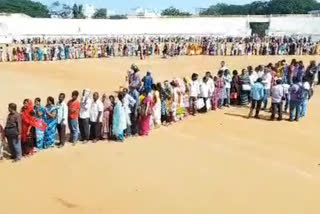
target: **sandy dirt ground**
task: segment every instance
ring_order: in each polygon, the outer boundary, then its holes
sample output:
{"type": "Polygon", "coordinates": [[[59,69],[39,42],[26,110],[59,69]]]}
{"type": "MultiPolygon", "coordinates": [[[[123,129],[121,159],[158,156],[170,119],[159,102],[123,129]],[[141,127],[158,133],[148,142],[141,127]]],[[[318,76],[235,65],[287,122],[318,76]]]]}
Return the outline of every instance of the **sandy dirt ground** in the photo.
{"type": "MultiPolygon", "coordinates": [[[[210,214],[214,213],[227,214],[320,214],[319,200],[320,188],[320,143],[319,139],[320,105],[320,90],[316,87],[315,96],[309,104],[307,117],[298,123],[280,122],[271,122],[264,120],[249,120],[244,118],[248,113],[248,108],[232,108],[195,117],[190,117],[180,123],[154,130],[149,137],[127,139],[124,144],[101,142],[97,144],[79,145],[75,147],[68,146],[62,150],[56,149],[42,152],[17,164],[13,164],[8,161],[0,162],[0,213],[65,214],[172,214],[210,214]]],[[[20,108],[23,98],[45,97],[50,95],[56,97],[60,91],[70,94],[73,89],[93,88],[100,92],[111,92],[124,83],[124,77],[131,63],[135,62],[144,74],[150,67],[156,79],[163,80],[175,77],[189,75],[194,72],[203,73],[208,70],[216,72],[221,60],[225,60],[231,69],[240,69],[248,65],[267,64],[282,59],[282,57],[218,57],[196,56],[175,58],[166,60],[155,58],[142,61],[127,58],[103,59],[41,63],[0,63],[1,78],[0,83],[1,97],[0,116],[3,122],[7,113],[7,102],[17,102],[20,108]]],[[[319,57],[296,57],[308,62],[319,57]]],[[[267,118],[270,113],[262,112],[263,118],[267,118]]]]}

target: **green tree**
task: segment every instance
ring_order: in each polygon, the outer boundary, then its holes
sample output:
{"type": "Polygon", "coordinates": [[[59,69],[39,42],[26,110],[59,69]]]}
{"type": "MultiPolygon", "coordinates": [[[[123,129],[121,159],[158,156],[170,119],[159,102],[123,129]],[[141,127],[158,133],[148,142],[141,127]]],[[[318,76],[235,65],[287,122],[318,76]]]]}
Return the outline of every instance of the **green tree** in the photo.
{"type": "Polygon", "coordinates": [[[108,18],[111,19],[127,19],[127,16],[123,15],[112,15],[108,18]]]}
{"type": "Polygon", "coordinates": [[[162,11],[161,16],[191,16],[191,14],[187,12],[183,12],[178,9],[177,9],[173,7],[170,7],[162,11]]]}
{"type": "Polygon", "coordinates": [[[34,2],[29,0],[0,0],[0,12],[5,13],[22,13],[28,15],[32,17],[41,17],[45,18],[50,17],[48,7],[38,2],[34,2]]]}
{"type": "Polygon", "coordinates": [[[72,16],[72,12],[73,12],[71,7],[70,6],[66,4],[62,4],[58,1],[55,2],[53,2],[49,8],[51,17],[52,16],[56,16],[62,18],[71,18],[72,16]]]}
{"type": "Polygon", "coordinates": [[[97,9],[94,14],[92,18],[97,19],[106,19],[107,17],[107,9],[105,8],[99,8],[101,9],[97,9]]]}
{"type": "Polygon", "coordinates": [[[319,8],[320,4],[315,0],[271,0],[268,5],[269,13],[278,14],[305,14],[312,10],[320,9],[319,8]]]}
{"type": "Polygon", "coordinates": [[[83,12],[83,5],[80,5],[74,4],[72,8],[72,12],[74,20],[75,19],[84,19],[85,17],[84,13],[83,12]]]}

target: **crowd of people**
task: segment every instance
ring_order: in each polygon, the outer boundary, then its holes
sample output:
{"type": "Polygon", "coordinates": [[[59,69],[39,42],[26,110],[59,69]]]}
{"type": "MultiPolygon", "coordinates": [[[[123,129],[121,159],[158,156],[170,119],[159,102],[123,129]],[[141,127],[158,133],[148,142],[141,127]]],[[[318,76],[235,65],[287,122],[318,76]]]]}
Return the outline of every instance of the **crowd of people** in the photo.
{"type": "Polygon", "coordinates": [[[320,74],[320,63],[318,67],[315,61],[311,61],[307,67],[300,61],[293,59],[289,65],[284,59],[274,64],[262,65],[255,68],[249,66],[240,72],[236,70],[230,71],[225,62],[221,62],[221,66],[216,76],[209,71],[202,77],[195,72],[191,77],[176,78],[171,81],[155,82],[150,69],[142,79],[137,65],[132,65],[126,78],[127,85],[121,87],[117,94],[108,96],[97,92],[92,93],[90,89],[84,89],[79,99],[79,91],[73,91],[71,97],[67,102],[65,93],[59,94],[57,101],[51,95],[43,102],[39,97],[33,100],[29,98],[24,100],[22,107],[19,111],[16,103],[10,103],[8,107],[9,113],[6,123],[1,129],[0,158],[2,158],[3,146],[6,138],[9,153],[14,161],[19,161],[23,156],[27,157],[39,151],[57,146],[63,148],[67,139],[66,131],[68,126],[70,131],[69,141],[75,146],[80,140],[83,144],[91,141],[95,143],[101,140],[113,140],[121,143],[128,137],[137,135],[148,136],[151,129],[169,125],[182,120],[189,115],[193,115],[232,106],[246,106],[251,103],[248,118],[254,117],[258,119],[261,110],[271,111],[270,120],[282,120],[285,112],[289,113],[288,120],[297,121],[306,115],[308,103],[313,94],[313,89],[316,76],[320,74]],[[271,95],[271,105],[267,103],[271,95]]]}
{"type": "Polygon", "coordinates": [[[139,38],[116,38],[82,39],[78,38],[60,39],[50,39],[23,40],[16,44],[0,47],[0,62],[31,61],[49,61],[75,59],[111,57],[121,56],[125,57],[134,56],[144,59],[149,56],[156,55],[166,57],[170,56],[189,55],[211,55],[215,56],[219,55],[223,56],[254,55],[316,55],[320,54],[319,42],[312,42],[311,38],[301,37],[291,37],[285,36],[283,37],[267,37],[261,38],[257,37],[241,38],[221,38],[209,37],[189,38],[179,37],[169,38],[163,37],[139,38]]]}

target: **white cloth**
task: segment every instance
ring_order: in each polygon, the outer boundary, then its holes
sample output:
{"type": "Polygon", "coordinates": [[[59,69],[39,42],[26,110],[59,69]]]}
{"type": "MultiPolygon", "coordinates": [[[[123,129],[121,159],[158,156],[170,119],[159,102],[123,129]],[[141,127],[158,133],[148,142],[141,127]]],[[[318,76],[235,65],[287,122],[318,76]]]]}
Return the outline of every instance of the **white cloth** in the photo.
{"type": "Polygon", "coordinates": [[[209,96],[209,86],[207,81],[207,83],[203,82],[200,84],[200,97],[208,98],[209,96]]]}
{"type": "Polygon", "coordinates": [[[85,89],[84,91],[84,95],[81,99],[80,106],[80,117],[81,119],[85,119],[90,118],[90,109],[92,101],[90,97],[90,95],[91,93],[89,89],[85,89]]]}
{"type": "Polygon", "coordinates": [[[195,80],[197,81],[191,81],[190,84],[190,96],[193,97],[198,97],[200,93],[200,85],[199,81],[195,80]]]}
{"type": "Polygon", "coordinates": [[[225,87],[226,89],[230,89],[231,87],[231,83],[232,79],[231,75],[228,74],[226,77],[224,74],[223,78],[225,83],[225,87]]]}
{"type": "Polygon", "coordinates": [[[126,94],[123,99],[122,101],[123,105],[124,108],[126,113],[129,114],[131,113],[130,107],[133,107],[135,105],[136,101],[131,95],[127,94],[126,94]]]}
{"type": "Polygon", "coordinates": [[[289,94],[289,90],[290,86],[289,84],[282,84],[282,86],[284,90],[284,94],[289,94]]]}
{"type": "Polygon", "coordinates": [[[104,107],[103,103],[99,100],[95,101],[97,102],[92,102],[90,109],[90,121],[93,122],[102,122],[102,118],[104,109],[104,107]],[[101,112],[100,116],[98,119],[99,113],[100,112],[101,112]]]}
{"type": "Polygon", "coordinates": [[[66,125],[68,120],[68,108],[67,104],[63,101],[62,103],[58,103],[57,105],[58,109],[57,116],[57,123],[60,124],[66,125]]]}
{"type": "Polygon", "coordinates": [[[266,73],[265,73],[262,78],[263,79],[262,83],[264,84],[264,88],[267,89],[271,89],[272,75],[271,76],[270,72],[266,73]]]}

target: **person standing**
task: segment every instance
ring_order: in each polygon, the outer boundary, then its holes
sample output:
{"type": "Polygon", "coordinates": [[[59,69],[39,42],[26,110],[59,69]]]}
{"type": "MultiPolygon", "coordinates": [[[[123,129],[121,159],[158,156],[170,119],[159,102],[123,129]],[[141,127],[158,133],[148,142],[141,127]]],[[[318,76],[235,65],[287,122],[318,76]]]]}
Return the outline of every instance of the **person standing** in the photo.
{"type": "Polygon", "coordinates": [[[22,157],[21,138],[22,123],[20,114],[17,111],[17,105],[13,103],[10,103],[8,107],[9,115],[8,115],[6,124],[5,129],[5,136],[6,136],[10,152],[14,161],[15,162],[20,161],[22,157]]]}
{"type": "Polygon", "coordinates": [[[148,136],[150,129],[150,121],[152,113],[153,105],[153,100],[150,94],[145,93],[145,96],[140,105],[140,122],[139,120],[140,125],[139,134],[142,136],[148,136]]]}
{"type": "Polygon", "coordinates": [[[102,116],[104,109],[103,103],[99,100],[99,93],[97,92],[96,91],[93,95],[93,101],[90,107],[90,139],[95,143],[101,139],[101,134],[102,120],[102,116]]]}
{"type": "Polygon", "coordinates": [[[272,89],[272,108],[271,106],[272,111],[271,120],[274,120],[275,118],[276,113],[278,113],[278,121],[281,121],[282,119],[282,101],[285,97],[285,90],[280,79],[276,80],[276,87],[275,85],[272,89]]]}
{"type": "Polygon", "coordinates": [[[301,106],[301,112],[300,116],[301,118],[306,116],[307,105],[309,100],[311,96],[311,87],[309,81],[310,80],[306,77],[304,77],[303,82],[303,86],[302,84],[303,90],[303,100],[301,106]]]}
{"type": "Polygon", "coordinates": [[[102,99],[103,100],[101,100],[104,106],[103,118],[102,127],[101,133],[102,139],[110,139],[111,135],[111,131],[112,115],[113,107],[111,101],[107,96],[106,94],[103,94],[102,99]]]}
{"type": "Polygon", "coordinates": [[[262,79],[260,78],[258,78],[256,82],[252,87],[251,90],[251,95],[250,93],[251,99],[251,107],[249,115],[249,117],[250,119],[253,115],[253,111],[256,110],[255,114],[255,118],[259,119],[259,114],[263,99],[264,99],[264,87],[262,83],[262,79]]]}
{"type": "Polygon", "coordinates": [[[3,147],[5,140],[5,133],[3,128],[1,124],[0,125],[0,161],[3,160],[3,147]]]}
{"type": "MultiPolygon", "coordinates": [[[[36,98],[34,104],[35,104],[34,109],[34,114],[37,119],[45,123],[44,118],[45,120],[45,110],[41,105],[41,100],[40,98],[36,98]]],[[[38,150],[42,150],[44,146],[44,137],[45,129],[44,129],[37,127],[36,126],[35,131],[36,145],[38,150]]]]}
{"type": "Polygon", "coordinates": [[[301,112],[301,107],[303,100],[303,88],[301,84],[299,84],[299,80],[297,78],[293,78],[293,85],[289,88],[290,100],[290,121],[296,120],[294,121],[299,121],[300,116],[301,112]]]}
{"type": "Polygon", "coordinates": [[[115,100],[112,100],[114,107],[113,112],[112,129],[112,133],[116,141],[124,142],[124,131],[127,127],[126,126],[126,117],[124,108],[122,102],[123,96],[121,92],[115,100]]]}
{"type": "Polygon", "coordinates": [[[91,92],[89,89],[85,89],[84,88],[83,93],[80,103],[80,107],[79,124],[80,133],[81,137],[81,141],[82,141],[85,143],[89,140],[90,136],[90,113],[90,109],[92,102],[91,97],[90,99],[91,92]]]}
{"type": "Polygon", "coordinates": [[[66,129],[68,118],[68,107],[66,103],[65,102],[65,94],[63,93],[62,92],[59,96],[59,101],[57,104],[58,109],[57,116],[57,129],[59,137],[59,147],[63,147],[65,145],[66,135],[66,129]]]}
{"type": "Polygon", "coordinates": [[[268,105],[268,101],[270,94],[271,85],[272,81],[272,76],[270,72],[271,71],[266,68],[264,72],[264,76],[263,74],[262,79],[263,81],[262,82],[264,85],[264,97],[263,102],[264,106],[263,106],[262,110],[265,110],[266,109],[268,105]]]}
{"type": "Polygon", "coordinates": [[[191,77],[190,86],[189,84],[190,92],[189,103],[190,113],[193,115],[195,115],[197,111],[196,103],[198,96],[199,98],[200,92],[200,84],[198,80],[198,74],[194,73],[193,73],[191,77]]]}
{"type": "Polygon", "coordinates": [[[243,69],[240,78],[241,87],[240,98],[240,104],[243,105],[248,105],[250,98],[249,100],[251,88],[250,79],[248,72],[246,69],[243,69]]]}
{"type": "Polygon", "coordinates": [[[230,72],[227,68],[224,72],[224,77],[222,78],[224,78],[226,94],[225,97],[224,106],[229,107],[230,103],[230,96],[231,86],[232,78],[230,74],[230,72]]]}
{"type": "Polygon", "coordinates": [[[45,110],[46,110],[45,119],[47,126],[44,136],[44,148],[49,148],[54,147],[55,142],[56,138],[57,119],[57,108],[55,105],[54,98],[50,96],[47,99],[47,104],[45,110]]]}
{"type": "Polygon", "coordinates": [[[77,91],[73,91],[72,94],[72,99],[70,100],[69,101],[67,105],[68,105],[68,120],[70,132],[70,142],[75,144],[77,143],[79,136],[79,125],[78,120],[80,108],[80,103],[78,100],[79,92],[77,91]]]}

